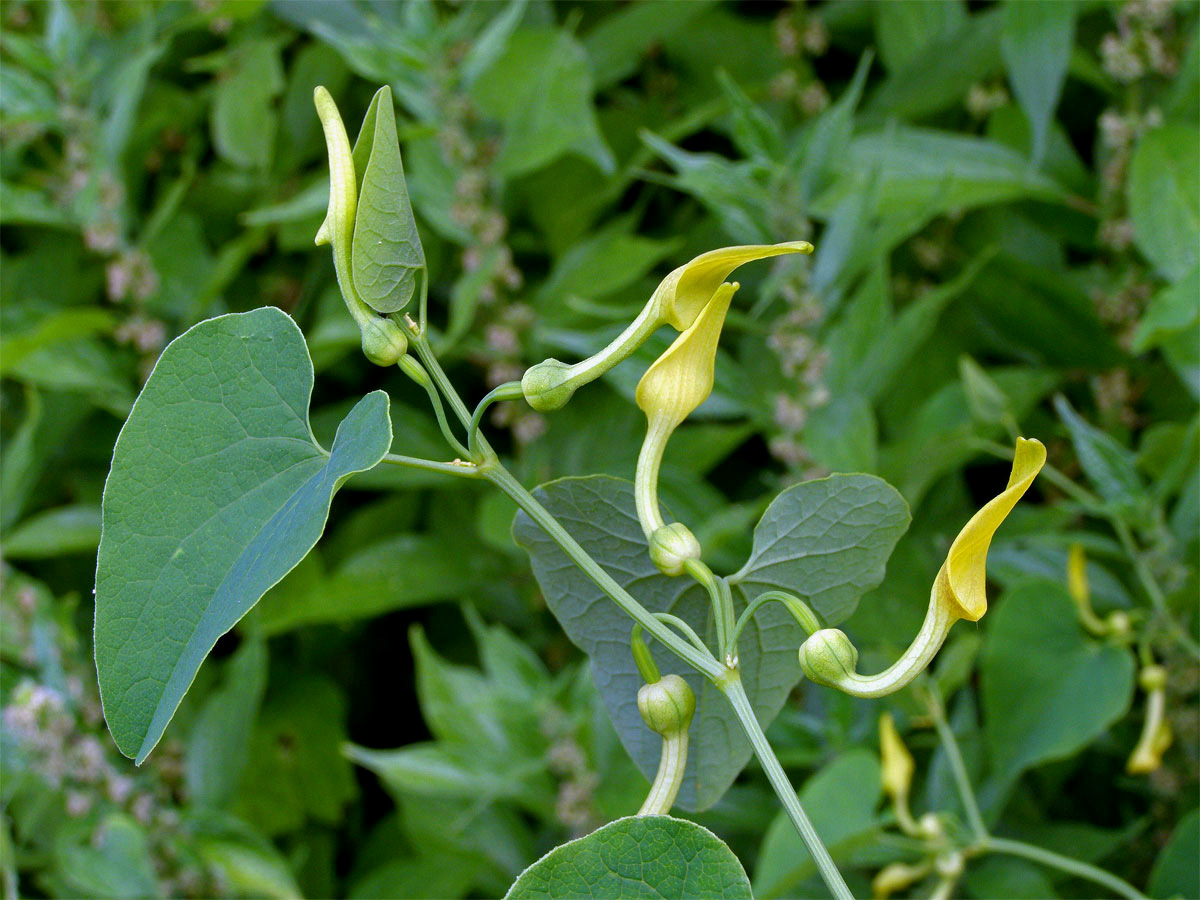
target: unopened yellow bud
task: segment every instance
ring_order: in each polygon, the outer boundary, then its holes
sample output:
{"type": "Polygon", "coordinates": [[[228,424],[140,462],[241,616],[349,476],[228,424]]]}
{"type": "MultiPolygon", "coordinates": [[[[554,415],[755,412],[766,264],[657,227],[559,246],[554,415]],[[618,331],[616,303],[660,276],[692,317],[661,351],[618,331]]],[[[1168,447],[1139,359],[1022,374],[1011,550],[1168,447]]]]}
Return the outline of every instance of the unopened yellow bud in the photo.
{"type": "Polygon", "coordinates": [[[896,729],[892,717],[889,713],[883,713],[880,718],[879,728],[882,766],[881,770],[883,788],[895,802],[908,797],[914,770],[914,762],[896,729]]]}
{"type": "Polygon", "coordinates": [[[1147,694],[1146,715],[1139,740],[1127,763],[1126,769],[1129,774],[1147,774],[1158,769],[1162,763],[1162,756],[1172,743],[1173,735],[1165,714],[1167,673],[1160,665],[1147,665],[1139,672],[1139,684],[1147,694]]]}
{"type": "Polygon", "coordinates": [[[872,881],[872,892],[876,900],[886,900],[894,893],[905,889],[926,876],[931,870],[930,864],[911,865],[897,862],[888,865],[878,873],[872,881]]]}

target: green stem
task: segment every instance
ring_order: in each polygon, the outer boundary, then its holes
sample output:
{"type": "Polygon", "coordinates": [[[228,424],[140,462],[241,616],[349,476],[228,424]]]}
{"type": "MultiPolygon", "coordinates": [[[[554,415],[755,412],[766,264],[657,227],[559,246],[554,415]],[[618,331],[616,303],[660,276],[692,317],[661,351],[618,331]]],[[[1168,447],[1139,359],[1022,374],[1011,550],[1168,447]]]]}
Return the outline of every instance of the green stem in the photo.
{"type": "Polygon", "coordinates": [[[699,650],[674,632],[638,602],[603,569],[591,557],[562,526],[520,483],[514,476],[496,460],[480,468],[481,474],[508,496],[546,532],[584,573],[625,612],[668,649],[693,668],[715,682],[725,676],[727,669],[709,654],[701,654],[699,650]]]}
{"type": "Polygon", "coordinates": [[[723,658],[732,652],[732,646],[729,642],[730,633],[733,627],[732,600],[727,584],[715,575],[707,565],[698,559],[689,559],[684,562],[684,570],[704,587],[709,595],[716,627],[719,655],[723,658]]]}
{"type": "Polygon", "coordinates": [[[445,439],[460,457],[469,460],[472,456],[470,450],[459,441],[452,431],[446,418],[444,407],[440,396],[428,374],[415,359],[410,356],[404,355],[398,362],[399,368],[413,381],[424,389],[428,396],[440,429],[445,439]]]}
{"type": "Polygon", "coordinates": [[[853,900],[853,896],[807,815],[758,722],[740,679],[734,670],[727,677],[717,683],[729,701],[738,717],[770,782],[792,823],[806,846],[831,894],[838,900],[853,900]]]}
{"type": "Polygon", "coordinates": [[[994,837],[990,837],[980,843],[983,850],[1021,857],[1041,864],[1088,880],[1105,887],[1117,894],[1130,900],[1146,900],[1145,896],[1132,885],[1120,878],[1098,867],[1022,842],[994,837]]]}
{"type": "Polygon", "coordinates": [[[810,636],[823,627],[819,619],[809,606],[797,597],[786,592],[774,590],[761,594],[750,603],[738,619],[734,627],[731,638],[731,649],[736,653],[740,634],[756,610],[768,602],[777,601],[783,605],[806,633],[810,636]]]}
{"type": "Polygon", "coordinates": [[[468,442],[472,455],[477,451],[478,437],[483,416],[487,409],[496,401],[517,400],[524,398],[520,381],[513,381],[497,386],[482,399],[477,406],[472,416],[468,431],[468,442]]]}
{"type": "Polygon", "coordinates": [[[971,829],[977,841],[986,842],[989,836],[956,739],[945,715],[943,704],[936,687],[930,687],[925,693],[927,706],[934,723],[945,753],[971,829]]]}
{"type": "Polygon", "coordinates": [[[677,734],[663,738],[659,768],[646,798],[636,816],[667,815],[673,806],[682,783],[686,765],[688,749],[688,731],[684,729],[677,734]]]}
{"type": "Polygon", "coordinates": [[[710,654],[711,652],[691,626],[684,620],[671,614],[659,612],[652,614],[661,621],[674,626],[680,630],[699,651],[706,654],[710,654]]]}
{"type": "Polygon", "coordinates": [[[380,461],[387,464],[448,474],[460,477],[476,478],[480,477],[479,467],[472,463],[448,463],[388,453],[380,461]]]}

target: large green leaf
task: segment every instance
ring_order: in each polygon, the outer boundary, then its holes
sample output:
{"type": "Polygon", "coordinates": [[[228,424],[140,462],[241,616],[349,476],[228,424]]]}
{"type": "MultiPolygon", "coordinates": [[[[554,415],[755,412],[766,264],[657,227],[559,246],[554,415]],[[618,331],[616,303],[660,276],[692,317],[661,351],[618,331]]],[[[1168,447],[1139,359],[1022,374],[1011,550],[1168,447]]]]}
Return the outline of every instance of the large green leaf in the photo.
{"type": "Polygon", "coordinates": [[[730,849],[710,831],[691,822],[664,816],[623,818],[602,827],[587,836],[559,846],[523,872],[506,895],[506,900],[554,900],[583,897],[601,897],[616,900],[694,900],[752,898],[750,885],[742,865],[730,849]]]}
{"type": "Polygon", "coordinates": [[[1012,0],[1004,5],[1001,48],[1010,83],[1029,121],[1032,133],[1032,157],[1035,164],[1040,164],[1046,149],[1050,126],[1066,75],[1072,48],[1075,10],[1072,0],[1012,0]]]}
{"type": "MultiPolygon", "coordinates": [[[[755,531],[755,549],[750,561],[732,581],[742,601],[770,588],[784,588],[807,598],[832,624],[851,613],[859,596],[882,581],[885,562],[909,518],[904,502],[888,484],[871,476],[837,476],[794,486],[775,499],[755,531]]],[[[648,779],[656,772],[662,741],[645,726],[637,710],[636,694],[642,683],[629,649],[631,620],[578,569],[539,527],[521,512],[514,523],[514,539],[530,553],[534,572],[550,607],[572,641],[590,656],[593,678],[625,748],[648,779]]],[[[701,635],[712,634],[709,599],[691,579],[664,577],[649,560],[645,539],[636,516],[632,484],[617,479],[595,476],[562,479],[540,487],[534,494],[582,546],[645,607],[655,612],[670,612],[687,620],[701,635]]],[[[752,754],[730,706],[714,686],[656,645],[654,651],[664,671],[681,673],[698,696],[697,711],[691,732],[688,764],[678,802],[685,809],[705,809],[720,798],[752,754]]],[[[773,720],[800,675],[796,652],[803,634],[784,610],[768,606],[746,627],[739,645],[741,675],[754,709],[764,726],[773,720]]]]}
{"type": "Polygon", "coordinates": [[[991,616],[982,655],[981,668],[987,746],[998,778],[1004,781],[1041,762],[1068,757],[1092,741],[1128,710],[1133,690],[1134,659],[1127,649],[1094,640],[1081,629],[1073,603],[1060,583],[1038,580],[1027,582],[1005,595],[991,616]]]}
{"type": "Polygon", "coordinates": [[[1127,185],[1127,194],[1136,245],[1165,278],[1174,282],[1184,277],[1200,258],[1200,150],[1197,144],[1194,125],[1171,124],[1147,133],[1139,142],[1131,160],[1127,185]]]}
{"type": "Polygon", "coordinates": [[[749,599],[769,590],[784,590],[801,596],[831,625],[847,619],[857,606],[858,597],[882,583],[886,562],[911,519],[908,507],[901,495],[882,479],[868,475],[842,475],[802,483],[788,488],[772,501],[755,528],[753,550],[745,566],[729,579],[749,599]]]}
{"type": "Polygon", "coordinates": [[[117,747],[140,763],[154,747],[211,648],[263,595],[305,556],[321,535],[334,492],[349,475],[373,467],[388,450],[391,438],[387,395],[379,390],[362,399],[341,423],[330,452],[315,443],[307,417],[314,372],[301,333],[293,321],[278,309],[266,308],[202,321],[165,349],[119,436],[103,500],[103,528],[97,566],[95,652],[104,711],[117,747]]]}
{"type": "Polygon", "coordinates": [[[1149,896],[1159,898],[1200,896],[1200,873],[1196,864],[1196,848],[1200,840],[1200,812],[1194,809],[1180,820],[1167,844],[1160,853],[1152,869],[1148,891],[1149,896]]]}
{"type": "Polygon", "coordinates": [[[593,161],[604,172],[612,172],[614,159],[599,130],[592,103],[593,85],[586,52],[581,44],[566,31],[543,27],[518,29],[510,38],[506,51],[474,83],[471,94],[482,111],[505,125],[504,141],[495,163],[496,174],[506,176],[527,174],[553,161],[567,151],[574,151],[593,161]]]}
{"type": "Polygon", "coordinates": [[[813,213],[821,217],[829,216],[844,197],[867,189],[873,178],[877,178],[879,215],[886,217],[921,213],[930,218],[947,211],[1004,202],[1025,197],[1048,200],[1062,199],[1064,192],[1055,182],[1033,169],[1028,162],[1009,148],[982,138],[900,125],[853,138],[845,153],[832,162],[840,177],[815,201],[813,213]]]}
{"type": "Polygon", "coordinates": [[[361,299],[378,312],[389,313],[405,309],[416,291],[418,275],[425,267],[424,253],[410,203],[399,146],[390,88],[384,85],[373,98],[355,146],[355,166],[361,180],[352,247],[352,282],[361,299]]]}

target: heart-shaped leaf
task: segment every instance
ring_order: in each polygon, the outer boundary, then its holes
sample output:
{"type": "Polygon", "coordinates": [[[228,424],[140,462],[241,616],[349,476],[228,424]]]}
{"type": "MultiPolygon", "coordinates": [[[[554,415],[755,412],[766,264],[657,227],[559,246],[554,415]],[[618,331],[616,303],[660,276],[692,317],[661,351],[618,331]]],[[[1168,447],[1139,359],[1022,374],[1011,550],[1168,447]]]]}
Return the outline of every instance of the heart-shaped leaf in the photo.
{"type": "MultiPolygon", "coordinates": [[[[774,501],[756,530],[754,554],[737,578],[744,600],[769,588],[782,587],[807,598],[833,625],[851,612],[859,596],[882,581],[885,563],[909,518],[904,501],[886,482],[870,476],[850,475],[812,481],[788,489],[774,501]]],[[[649,780],[654,776],[661,752],[661,739],[646,727],[637,709],[636,693],[643,682],[630,653],[631,620],[590,580],[532,520],[520,512],[513,526],[514,539],[530,553],[533,570],[548,604],[571,640],[589,656],[594,680],[626,750],[649,780]]],[[[560,479],[538,488],[535,495],[569,532],[624,587],[651,612],[669,612],[688,621],[702,636],[713,634],[709,600],[704,590],[689,579],[664,577],[649,560],[646,542],[635,512],[633,484],[608,476],[560,479]]],[[[663,671],[683,675],[697,695],[697,710],[690,732],[688,765],[677,802],[685,810],[705,809],[718,801],[748,760],[752,751],[732,710],[717,688],[653,642],[651,647],[663,671]]],[[[740,674],[754,709],[764,727],[772,721],[801,675],[796,651],[804,635],[786,612],[773,604],[760,610],[742,633],[739,645],[740,674]]]]}
{"type": "Polygon", "coordinates": [[[285,313],[272,307],[202,321],[165,349],[118,437],[104,494],[96,589],[95,655],[105,715],[117,746],[140,764],[158,741],[210,649],[276,583],[304,557],[322,533],[333,494],[345,479],[378,463],[392,443],[387,395],[378,390],[362,399],[341,422],[330,452],[316,444],[307,419],[314,372],[301,331],[285,313]]]}
{"type": "Polygon", "coordinates": [[[555,900],[582,897],[602,897],[617,900],[652,898],[659,900],[729,900],[753,897],[745,870],[728,846],[708,830],[689,821],[663,816],[621,818],[583,837],[559,846],[524,871],[506,894],[505,900],[555,900]]]}

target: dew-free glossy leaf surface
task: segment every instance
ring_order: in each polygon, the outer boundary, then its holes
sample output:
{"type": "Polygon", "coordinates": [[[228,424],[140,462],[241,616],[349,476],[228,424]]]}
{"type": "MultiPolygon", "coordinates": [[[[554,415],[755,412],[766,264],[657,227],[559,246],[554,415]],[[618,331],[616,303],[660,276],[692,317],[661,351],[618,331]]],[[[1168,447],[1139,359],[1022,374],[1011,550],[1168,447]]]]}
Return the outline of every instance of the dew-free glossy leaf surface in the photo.
{"type": "MultiPolygon", "coordinates": [[[[885,562],[909,518],[902,498],[879,478],[839,475],[793,487],[774,501],[756,531],[756,550],[734,590],[742,603],[766,589],[780,587],[805,596],[832,625],[847,616],[861,594],[880,583],[885,562]]],[[[593,678],[625,748],[649,781],[656,772],[661,751],[661,739],[646,727],[637,710],[636,693],[642,683],[628,646],[632,621],[576,567],[543,531],[521,512],[514,523],[514,537],[531,555],[533,570],[549,606],[572,641],[589,655],[593,678]]],[[[596,476],[561,479],[538,488],[535,495],[583,547],[649,611],[673,613],[688,621],[702,637],[713,634],[708,596],[688,578],[666,578],[649,561],[644,535],[636,517],[632,483],[596,476]]],[[[748,760],[752,751],[729,705],[715,687],[651,641],[660,669],[684,676],[697,696],[697,710],[690,732],[689,759],[677,805],[688,810],[708,808],[720,798],[748,760]]],[[[752,705],[764,727],[772,721],[801,674],[796,655],[803,633],[785,611],[769,603],[745,628],[739,646],[740,672],[752,705]]]]}
{"type": "Polygon", "coordinates": [[[369,154],[361,178],[352,249],[352,277],[355,288],[362,300],[378,312],[389,313],[405,309],[416,291],[418,275],[425,266],[424,254],[409,199],[399,146],[390,88],[385,86],[376,93],[354,151],[356,168],[369,147],[369,154]]]}
{"type": "Polygon", "coordinates": [[[301,333],[293,321],[277,308],[264,308],[202,321],[165,349],[119,436],[102,506],[103,526],[97,567],[95,653],[105,717],[119,749],[140,763],[154,747],[210,649],[263,595],[304,557],[322,533],[333,493],[350,474],[373,467],[387,451],[391,440],[387,395],[378,391],[363,398],[343,420],[329,453],[314,442],[307,418],[314,373],[301,333]]]}
{"type": "Polygon", "coordinates": [[[745,872],[735,855],[723,842],[706,829],[691,822],[664,816],[621,818],[584,837],[559,846],[521,873],[504,900],[554,900],[589,897],[617,900],[695,900],[751,898],[750,885],[745,872]]]}

